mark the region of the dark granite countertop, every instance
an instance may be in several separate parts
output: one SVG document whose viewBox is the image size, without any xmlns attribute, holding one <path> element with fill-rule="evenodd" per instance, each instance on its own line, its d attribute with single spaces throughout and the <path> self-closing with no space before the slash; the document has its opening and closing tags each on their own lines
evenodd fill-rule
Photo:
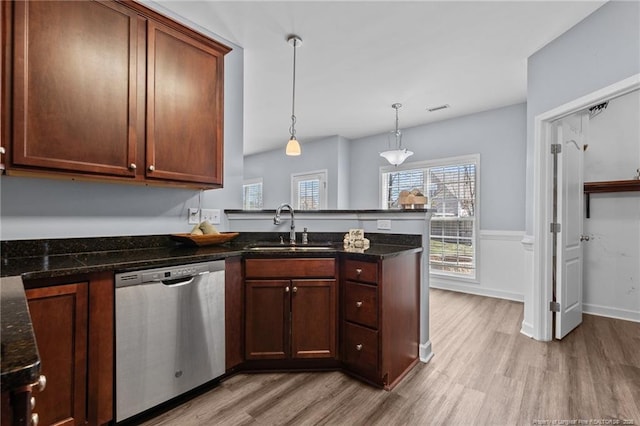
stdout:
<svg viewBox="0 0 640 426">
<path fill-rule="evenodd" d="M 239 255 L 254 256 L 304 257 L 333 256 L 343 254 L 367 259 L 385 258 L 409 252 L 421 251 L 421 235 L 387 234 L 366 234 L 372 243 L 368 250 L 345 250 L 341 244 L 343 233 L 309 233 L 310 244 L 331 244 L 331 250 L 306 252 L 300 251 L 249 251 L 246 247 L 263 243 L 273 243 L 278 241 L 281 233 L 253 232 L 241 234 L 232 242 L 214 246 L 194 247 L 174 242 L 168 235 L 150 236 L 136 236 L 4 241 L 0 242 L 2 255 L 0 267 L 0 276 L 20 276 L 26 280 L 30 279 L 49 278 L 105 271 L 123 271 L 154 267 L 169 266 L 222 259 Z"/>
<path fill-rule="evenodd" d="M 348 214 L 387 214 L 420 213 L 435 212 L 435 209 L 427 208 L 417 208 L 413 209 L 407 208 L 405 209 L 355 209 L 351 210 L 347 209 L 339 209 L 331 210 L 333 209 L 317 210 L 296 210 L 295 213 L 297 215 L 301 214 L 305 215 Z M 273 209 L 247 210 L 239 209 L 226 209 L 223 211 L 227 214 L 231 213 L 234 214 L 273 214 L 277 211 Z"/>
<path fill-rule="evenodd" d="M 0 380 L 2 392 L 22 387 L 36 382 L 40 374 L 40 360 L 26 300 L 23 284 L 20 277 L 8 277 L 0 279 L 0 311 L 1 353 L 1 376 Z"/>
</svg>

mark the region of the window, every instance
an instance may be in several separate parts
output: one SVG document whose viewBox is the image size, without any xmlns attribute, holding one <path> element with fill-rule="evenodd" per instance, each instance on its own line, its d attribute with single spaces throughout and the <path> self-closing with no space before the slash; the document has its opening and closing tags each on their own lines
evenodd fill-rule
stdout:
<svg viewBox="0 0 640 426">
<path fill-rule="evenodd" d="M 472 279 L 476 278 L 476 249 L 478 214 L 477 186 L 479 171 L 479 155 L 473 155 L 440 160 L 405 164 L 401 168 L 389 167 L 381 167 L 381 191 L 382 205 L 384 209 L 397 208 L 400 191 L 416 189 L 428 197 L 428 203 L 434 211 L 431 221 L 430 248 L 430 273 L 459 276 Z"/>
<path fill-rule="evenodd" d="M 326 209 L 327 201 L 327 193 L 326 189 L 327 183 L 327 170 L 300 174 L 294 174 L 291 176 L 292 188 L 292 202 L 294 210 L 313 210 Z"/>
<path fill-rule="evenodd" d="M 258 210 L 263 208 L 263 185 L 262 178 L 258 178 L 245 181 L 243 185 L 243 210 Z"/>
</svg>

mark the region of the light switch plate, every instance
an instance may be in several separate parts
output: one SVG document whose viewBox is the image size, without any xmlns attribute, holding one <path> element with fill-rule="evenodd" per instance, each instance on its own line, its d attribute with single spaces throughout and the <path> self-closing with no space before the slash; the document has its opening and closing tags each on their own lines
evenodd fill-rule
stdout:
<svg viewBox="0 0 640 426">
<path fill-rule="evenodd" d="M 201 212 L 201 220 L 204 221 L 208 221 L 212 224 L 220 224 L 221 222 L 220 213 L 221 215 L 221 210 L 219 209 L 202 209 Z"/>
<path fill-rule="evenodd" d="M 385 220 L 377 220 L 377 229 L 380 230 L 391 230 L 391 220 L 387 220 L 389 219 Z"/>
<path fill-rule="evenodd" d="M 188 215 L 188 223 L 191 224 L 199 224 L 200 222 L 200 213 L 198 208 L 189 208 Z"/>
</svg>

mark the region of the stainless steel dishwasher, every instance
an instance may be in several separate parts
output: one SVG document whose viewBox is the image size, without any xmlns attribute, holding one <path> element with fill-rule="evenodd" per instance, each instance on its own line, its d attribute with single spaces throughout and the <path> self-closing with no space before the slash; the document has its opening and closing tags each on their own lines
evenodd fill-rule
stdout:
<svg viewBox="0 0 640 426">
<path fill-rule="evenodd" d="M 225 332 L 224 261 L 208 262 L 122 273 L 115 275 L 116 323 L 116 422 L 121 421 L 140 413 L 220 376 L 225 373 Z"/>
</svg>

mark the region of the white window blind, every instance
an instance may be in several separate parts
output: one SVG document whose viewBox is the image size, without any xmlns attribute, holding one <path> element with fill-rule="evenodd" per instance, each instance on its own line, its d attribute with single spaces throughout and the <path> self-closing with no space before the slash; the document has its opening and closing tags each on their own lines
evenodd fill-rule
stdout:
<svg viewBox="0 0 640 426">
<path fill-rule="evenodd" d="M 381 169 L 382 208 L 397 208 L 400 191 L 416 189 L 428 196 L 428 204 L 434 211 L 431 221 L 430 248 L 430 273 L 460 276 L 473 279 L 476 275 L 477 207 L 477 181 L 479 162 L 479 155 L 419 163 L 407 164 L 404 169 L 399 170 L 386 168 Z"/>
<path fill-rule="evenodd" d="M 246 181 L 243 185 L 243 210 L 258 210 L 263 208 L 263 186 L 262 179 L 254 179 L 256 180 Z"/>
<path fill-rule="evenodd" d="M 294 209 L 299 210 L 313 210 L 326 209 L 326 179 L 327 171 L 316 172 L 292 175 L 292 198 Z"/>
</svg>

